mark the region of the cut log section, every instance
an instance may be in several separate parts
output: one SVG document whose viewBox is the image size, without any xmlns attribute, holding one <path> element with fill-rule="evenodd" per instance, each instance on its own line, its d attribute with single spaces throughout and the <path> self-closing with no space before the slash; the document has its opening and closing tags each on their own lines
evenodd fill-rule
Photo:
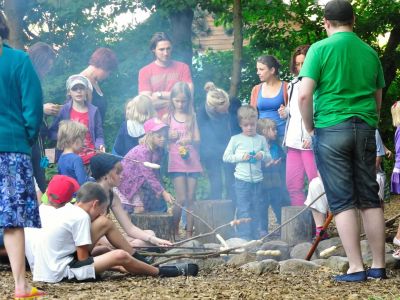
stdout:
<svg viewBox="0 0 400 300">
<path fill-rule="evenodd" d="M 291 246 L 295 245 L 299 243 L 312 240 L 312 235 L 313 221 L 311 211 L 306 211 L 290 222 L 285 226 L 281 228 L 281 239 L 286 242 Z M 302 210 L 305 206 L 289 206 L 285 207 L 282 207 L 282 223 L 284 223 Z"/>
<path fill-rule="evenodd" d="M 234 208 L 231 200 L 201 200 L 195 202 L 194 213 L 205 221 L 214 229 L 224 224 L 228 223 L 234 219 Z M 194 218 L 195 235 L 197 235 L 210 232 L 210 229 L 202 222 L 196 218 Z M 233 236 L 234 232 L 232 227 L 227 227 L 217 232 L 226 240 Z M 219 242 L 214 235 L 201 238 L 199 241 L 203 243 L 219 243 Z"/>
<path fill-rule="evenodd" d="M 131 219 L 133 224 L 140 228 L 144 230 L 153 230 L 157 237 L 168 240 L 174 240 L 173 217 L 171 214 L 166 213 L 150 212 L 151 213 L 132 214 Z"/>
</svg>

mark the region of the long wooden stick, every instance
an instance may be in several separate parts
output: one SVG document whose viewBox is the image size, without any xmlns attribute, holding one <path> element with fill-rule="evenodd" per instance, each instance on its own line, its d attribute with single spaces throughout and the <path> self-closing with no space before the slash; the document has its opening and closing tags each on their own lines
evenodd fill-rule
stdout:
<svg viewBox="0 0 400 300">
<path fill-rule="evenodd" d="M 209 236 L 214 234 L 218 231 L 224 228 L 229 226 L 240 225 L 240 224 L 249 222 L 252 220 L 249 218 L 242 218 L 244 219 L 240 219 L 234 220 L 230 222 L 219 226 L 214 229 L 211 228 L 211 231 L 207 233 L 203 233 L 181 241 L 177 242 L 173 244 L 174 246 L 182 244 L 192 240 Z"/>
<path fill-rule="evenodd" d="M 321 230 L 315 240 L 307 255 L 305 259 L 309 261 L 314 253 L 318 245 L 326 231 L 333 218 L 333 215 L 330 211 L 325 221 Z"/>
</svg>

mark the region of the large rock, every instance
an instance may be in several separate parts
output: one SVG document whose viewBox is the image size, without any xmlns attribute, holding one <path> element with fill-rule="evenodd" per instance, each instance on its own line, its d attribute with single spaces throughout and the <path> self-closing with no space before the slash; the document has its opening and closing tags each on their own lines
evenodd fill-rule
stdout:
<svg viewBox="0 0 400 300">
<path fill-rule="evenodd" d="M 400 260 L 395 260 L 397 259 L 393 258 L 392 253 L 387 253 L 385 254 L 385 258 L 386 268 L 389 269 L 395 269 L 400 268 Z M 367 258 L 369 259 L 364 260 L 364 261 L 367 266 L 371 266 L 372 264 L 372 257 Z"/>
<path fill-rule="evenodd" d="M 303 243 L 298 244 L 293 247 L 290 253 L 290 257 L 292 258 L 305 259 L 312 246 L 312 243 L 307 242 L 303 242 Z M 315 250 L 311 258 L 311 260 L 317 259 L 318 257 L 317 249 Z"/>
<path fill-rule="evenodd" d="M 332 237 L 332 238 L 325 240 L 321 241 L 317 247 L 318 253 L 320 253 L 325 250 L 334 246 L 336 246 L 341 245 L 341 241 L 339 237 Z M 323 257 L 323 258 L 327 258 L 330 256 L 346 256 L 344 249 L 340 246 L 327 257 Z"/>
<path fill-rule="evenodd" d="M 362 258 L 363 256 L 363 260 L 370 260 L 368 259 L 372 258 L 372 254 L 367 240 L 362 240 L 360 243 Z"/>
<path fill-rule="evenodd" d="M 261 250 L 278 250 L 282 253 L 278 256 L 264 255 L 257 255 L 257 261 L 261 261 L 267 259 L 273 259 L 279 261 L 285 260 L 290 258 L 290 249 L 289 245 L 285 242 L 278 240 L 274 240 L 276 241 L 269 241 L 265 243 L 261 246 Z"/>
<path fill-rule="evenodd" d="M 280 266 L 280 274 L 297 273 L 303 273 L 304 271 L 315 270 L 321 267 L 313 262 L 312 262 L 301 259 L 290 259 L 283 261 L 279 262 Z"/>
<path fill-rule="evenodd" d="M 327 259 L 316 259 L 312 261 L 314 263 L 320 266 L 326 266 L 327 262 Z"/>
<path fill-rule="evenodd" d="M 400 260 L 395 259 L 392 255 L 392 253 L 387 253 L 385 254 L 386 268 L 393 269 L 399 269 L 400 267 Z"/>
<path fill-rule="evenodd" d="M 276 260 L 270 259 L 255 262 L 251 262 L 241 266 L 240 268 L 244 270 L 248 271 L 254 274 L 259 275 L 265 273 L 274 273 L 278 271 L 279 269 L 279 264 Z"/>
<path fill-rule="evenodd" d="M 230 257 L 227 263 L 229 265 L 231 265 L 239 267 L 250 262 L 252 262 L 256 260 L 256 255 L 248 252 L 243 252 L 243 253 L 235 255 L 232 255 L 232 257 Z"/>
<path fill-rule="evenodd" d="M 336 256 L 332 256 L 327 259 L 325 264 L 323 265 L 333 270 L 342 273 L 346 273 L 349 267 L 349 262 L 347 258 L 348 257 Z"/>
<path fill-rule="evenodd" d="M 180 245 L 180 247 L 197 248 L 203 247 L 203 244 L 197 240 L 193 240 L 186 242 Z M 193 250 L 193 252 L 198 252 L 198 249 L 194 249 L 196 250 Z"/>
</svg>

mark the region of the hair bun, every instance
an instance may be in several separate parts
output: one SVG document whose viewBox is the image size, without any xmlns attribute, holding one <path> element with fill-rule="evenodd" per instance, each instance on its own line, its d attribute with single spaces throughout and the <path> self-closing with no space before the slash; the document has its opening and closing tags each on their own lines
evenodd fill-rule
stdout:
<svg viewBox="0 0 400 300">
<path fill-rule="evenodd" d="M 204 87 L 204 90 L 207 92 L 214 90 L 216 90 L 216 87 L 214 83 L 212 82 L 207 82 Z"/>
</svg>

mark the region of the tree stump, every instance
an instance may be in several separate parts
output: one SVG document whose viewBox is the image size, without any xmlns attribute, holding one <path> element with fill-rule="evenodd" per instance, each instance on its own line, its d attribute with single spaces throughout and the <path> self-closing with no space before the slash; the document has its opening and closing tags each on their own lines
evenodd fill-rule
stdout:
<svg viewBox="0 0 400 300">
<path fill-rule="evenodd" d="M 281 228 L 281 239 L 286 242 L 291 246 L 292 246 L 305 241 L 312 241 L 312 230 L 313 222 L 311 210 L 307 210 L 286 225 Z M 282 207 L 282 224 L 293 217 L 303 209 L 304 209 L 304 206 L 288 206 L 286 207 Z"/>
<path fill-rule="evenodd" d="M 157 237 L 168 240 L 173 240 L 174 236 L 173 216 L 167 213 L 153 212 L 137 214 L 132 214 L 131 217 L 132 223 L 141 229 L 146 230 L 153 230 Z"/>
<path fill-rule="evenodd" d="M 203 200 L 195 202 L 194 213 L 195 214 L 200 217 L 210 225 L 214 229 L 224 224 L 228 223 L 234 219 L 234 208 L 233 204 L 231 200 Z M 194 220 L 195 236 L 203 233 L 207 233 L 211 231 L 205 224 L 196 218 Z M 217 232 L 225 239 L 227 239 L 233 236 L 234 232 L 232 227 L 227 227 L 222 229 Z M 201 243 L 219 243 L 214 234 L 203 238 L 199 239 Z"/>
</svg>

